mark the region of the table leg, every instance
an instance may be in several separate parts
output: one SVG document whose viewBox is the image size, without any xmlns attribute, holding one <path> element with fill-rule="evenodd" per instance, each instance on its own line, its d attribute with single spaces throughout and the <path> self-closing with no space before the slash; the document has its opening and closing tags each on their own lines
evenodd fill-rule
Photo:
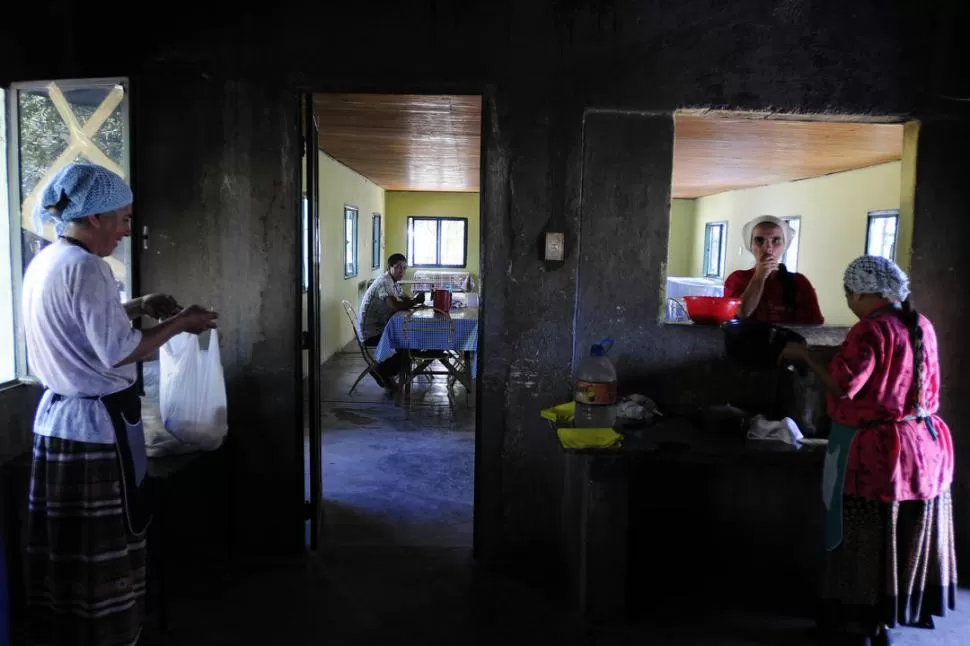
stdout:
<svg viewBox="0 0 970 646">
<path fill-rule="evenodd" d="M 464 351 L 463 372 L 463 383 L 466 388 L 466 405 L 470 404 L 473 393 L 473 378 L 472 363 L 474 356 L 473 352 L 468 351 Z"/>
</svg>

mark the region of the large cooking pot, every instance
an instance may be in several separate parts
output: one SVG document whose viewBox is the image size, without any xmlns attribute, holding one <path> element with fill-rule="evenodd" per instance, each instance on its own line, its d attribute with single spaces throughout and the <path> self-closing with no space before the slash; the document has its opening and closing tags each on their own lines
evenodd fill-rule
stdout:
<svg viewBox="0 0 970 646">
<path fill-rule="evenodd" d="M 728 322 L 721 326 L 725 336 L 725 347 L 728 358 L 751 368 L 760 369 L 776 368 L 779 355 L 788 342 L 806 343 L 806 339 L 795 331 L 773 324 L 739 319 Z"/>
</svg>

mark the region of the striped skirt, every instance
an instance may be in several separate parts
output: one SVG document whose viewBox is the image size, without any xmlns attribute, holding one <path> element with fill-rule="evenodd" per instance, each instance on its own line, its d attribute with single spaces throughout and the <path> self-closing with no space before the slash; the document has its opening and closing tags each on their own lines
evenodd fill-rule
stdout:
<svg viewBox="0 0 970 646">
<path fill-rule="evenodd" d="M 884 503 L 854 496 L 843 497 L 843 541 L 837 548 L 827 553 L 822 582 L 820 628 L 827 631 L 874 635 L 883 627 L 902 625 L 932 625 L 932 616 L 942 616 L 954 608 L 957 582 L 954 530 L 951 496 L 949 492 L 931 500 Z"/>
<path fill-rule="evenodd" d="M 27 576 L 28 599 L 36 643 L 80 646 L 136 644 L 140 637 L 144 613 L 146 582 L 146 530 L 133 533 L 131 522 L 117 449 L 114 445 L 92 444 L 35 435 L 28 510 Z"/>
</svg>

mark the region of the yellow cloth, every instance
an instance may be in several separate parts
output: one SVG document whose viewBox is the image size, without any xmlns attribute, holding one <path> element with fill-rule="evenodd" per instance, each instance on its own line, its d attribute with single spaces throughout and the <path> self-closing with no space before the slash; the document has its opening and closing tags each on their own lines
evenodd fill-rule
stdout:
<svg viewBox="0 0 970 646">
<path fill-rule="evenodd" d="M 541 411 L 541 416 L 554 424 L 562 447 L 575 449 L 590 448 L 609 448 L 619 445 L 622 440 L 622 435 L 618 434 L 611 428 L 575 428 L 570 426 L 575 420 L 575 402 L 570 402 Z"/>
</svg>

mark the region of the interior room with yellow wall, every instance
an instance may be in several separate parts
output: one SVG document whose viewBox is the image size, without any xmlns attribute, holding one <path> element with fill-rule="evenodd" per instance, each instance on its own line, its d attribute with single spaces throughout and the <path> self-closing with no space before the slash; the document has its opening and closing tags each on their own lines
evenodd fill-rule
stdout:
<svg viewBox="0 0 970 646">
<path fill-rule="evenodd" d="M 697 275 L 692 267 L 692 254 L 694 241 L 696 221 L 696 199 L 674 199 L 671 201 L 669 238 L 667 264 L 667 276 L 686 276 Z"/>
<path fill-rule="evenodd" d="M 386 232 L 385 190 L 321 151 L 319 155 L 319 175 L 320 193 L 319 204 L 320 226 L 321 346 L 321 358 L 324 362 L 354 339 L 354 330 L 340 303 L 346 298 L 358 309 L 363 286 L 369 279 L 382 274 L 384 261 L 379 261 L 376 269 L 372 268 L 372 255 L 373 213 L 382 214 L 382 226 Z M 355 206 L 358 210 L 358 235 L 357 240 L 358 272 L 356 277 L 344 278 L 344 206 Z M 380 257 L 386 256 L 382 247 Z M 382 234 L 382 246 L 385 238 Z"/>
<path fill-rule="evenodd" d="M 832 174 L 820 177 L 753 188 L 728 191 L 691 200 L 673 200 L 671 211 L 671 233 L 667 275 L 703 276 L 703 261 L 705 226 L 711 222 L 728 222 L 725 277 L 733 271 L 753 267 L 754 259 L 744 248 L 741 238 L 742 225 L 757 215 L 768 214 L 780 217 L 797 216 L 801 218 L 798 264 L 797 270 L 808 277 L 818 291 L 819 301 L 827 325 L 852 325 L 856 320 L 845 304 L 842 283 L 842 273 L 850 261 L 865 252 L 868 212 L 877 210 L 900 209 L 903 163 L 896 161 L 866 168 Z M 908 263 L 908 245 L 907 224 L 901 218 L 896 253 L 902 265 Z M 691 211 L 684 202 L 694 202 L 693 228 L 684 223 L 684 214 Z M 680 241 L 689 233 L 692 244 L 684 246 Z"/>
<path fill-rule="evenodd" d="M 465 269 L 473 275 L 476 285 L 480 285 L 480 194 L 476 192 L 404 192 L 388 191 L 385 195 L 387 217 L 385 226 L 387 255 L 397 252 L 407 255 L 407 217 L 412 216 L 453 217 L 467 218 L 467 263 Z M 415 269 L 409 268 L 408 277 L 412 277 Z"/>
</svg>

